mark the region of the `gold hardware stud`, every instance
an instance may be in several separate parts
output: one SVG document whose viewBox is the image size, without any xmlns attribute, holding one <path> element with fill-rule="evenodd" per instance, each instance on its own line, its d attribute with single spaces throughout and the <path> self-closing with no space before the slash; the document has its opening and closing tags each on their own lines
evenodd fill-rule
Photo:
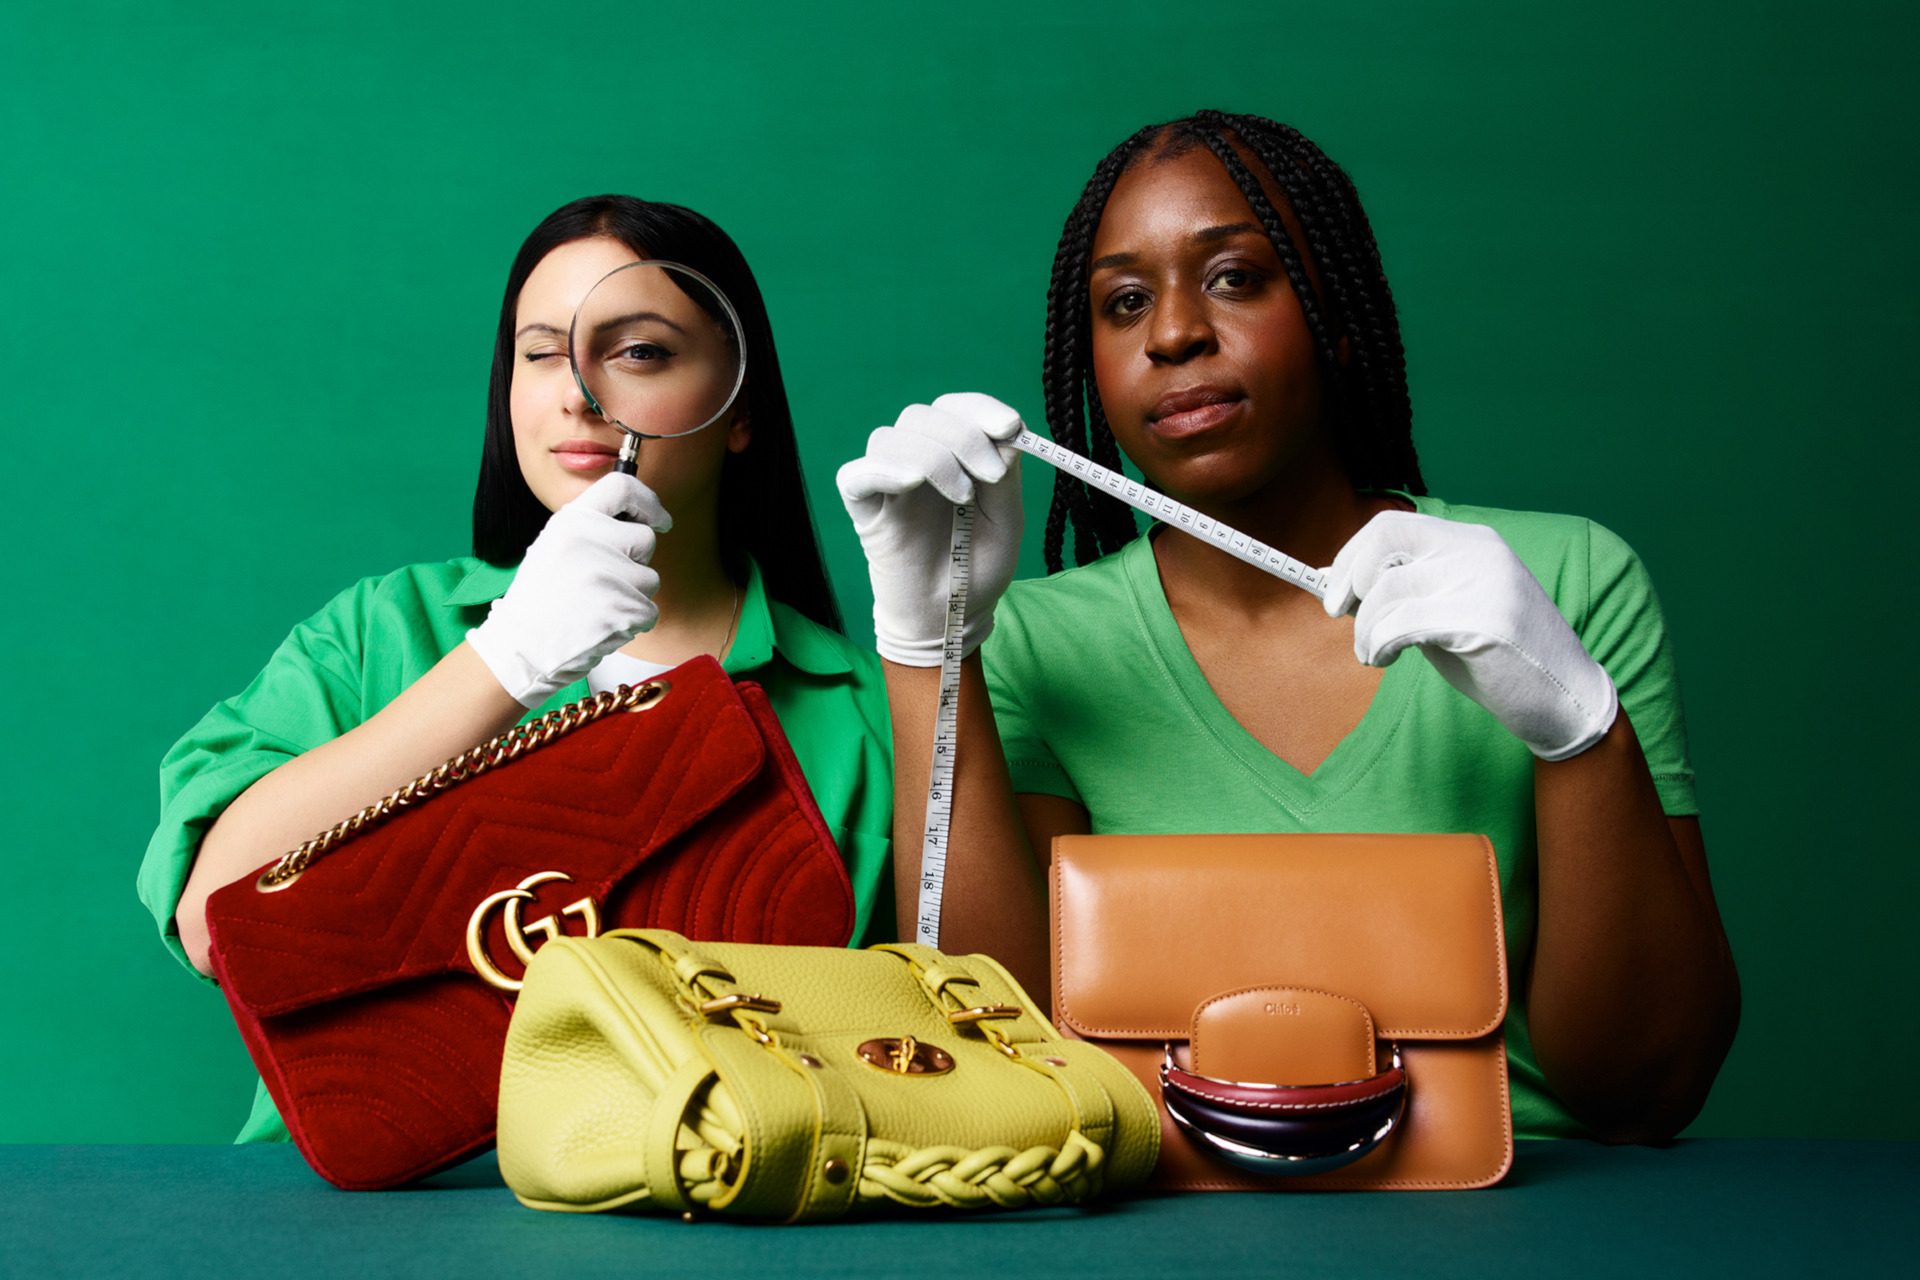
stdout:
<svg viewBox="0 0 1920 1280">
<path fill-rule="evenodd" d="M 1064 1067 L 1068 1065 L 1067 1061 L 1063 1058 L 1055 1056 L 1047 1056 L 1041 1060 L 1050 1066 L 1059 1067 Z"/>
<path fill-rule="evenodd" d="M 299 879 L 304 869 L 285 870 L 279 862 L 262 872 L 255 882 L 256 891 L 262 893 L 273 893 L 286 889 Z"/>
<path fill-rule="evenodd" d="M 850 1171 L 846 1162 L 838 1158 L 832 1158 L 827 1161 L 823 1167 L 823 1175 L 830 1184 L 838 1185 L 846 1181 Z"/>
<path fill-rule="evenodd" d="M 654 680 L 633 688 L 625 697 L 630 703 L 625 710 L 637 712 L 649 709 L 664 699 L 671 687 L 669 682 L 662 680 Z"/>
<path fill-rule="evenodd" d="M 680 1216 L 683 1223 L 692 1224 L 696 1222 L 696 1215 L 691 1211 L 685 1211 Z"/>
<path fill-rule="evenodd" d="M 821 1069 L 825 1066 L 821 1060 L 813 1055 L 806 1053 L 800 1053 L 798 1056 L 799 1061 L 804 1065 L 812 1069 Z"/>
</svg>

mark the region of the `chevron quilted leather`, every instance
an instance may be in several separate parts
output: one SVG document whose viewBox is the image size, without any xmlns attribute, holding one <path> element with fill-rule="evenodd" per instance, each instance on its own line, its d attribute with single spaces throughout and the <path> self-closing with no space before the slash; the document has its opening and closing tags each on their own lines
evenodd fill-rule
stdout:
<svg viewBox="0 0 1920 1280">
<path fill-rule="evenodd" d="M 548 917 L 578 934 L 583 913 L 564 909 L 585 897 L 596 905 L 599 927 L 661 927 L 699 940 L 843 946 L 851 939 L 855 906 L 847 872 L 763 691 L 752 682 L 733 683 L 710 657 L 667 672 L 668 694 L 648 708 L 604 716 L 481 776 L 473 777 L 336 847 L 278 892 L 260 892 L 251 876 L 214 893 L 208 908 L 215 971 L 246 1044 L 295 1142 L 317 1172 L 343 1189 L 375 1189 L 398 1185 L 475 1154 L 493 1142 L 500 1061 L 514 997 L 481 980 L 469 955 L 468 928 L 479 912 L 485 954 L 503 977 L 518 979 L 503 910 L 479 911 L 486 900 L 547 871 L 569 879 L 539 884 L 517 907 L 525 923 Z"/>
</svg>

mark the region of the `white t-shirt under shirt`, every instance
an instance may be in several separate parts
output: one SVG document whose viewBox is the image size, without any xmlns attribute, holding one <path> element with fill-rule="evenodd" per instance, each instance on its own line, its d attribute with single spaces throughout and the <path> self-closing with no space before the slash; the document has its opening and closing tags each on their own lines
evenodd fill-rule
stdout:
<svg viewBox="0 0 1920 1280">
<path fill-rule="evenodd" d="M 668 665 L 648 662 L 615 650 L 603 658 L 589 673 L 587 679 L 590 693 L 597 694 L 618 689 L 622 685 L 634 685 L 664 673 L 672 668 Z"/>
</svg>

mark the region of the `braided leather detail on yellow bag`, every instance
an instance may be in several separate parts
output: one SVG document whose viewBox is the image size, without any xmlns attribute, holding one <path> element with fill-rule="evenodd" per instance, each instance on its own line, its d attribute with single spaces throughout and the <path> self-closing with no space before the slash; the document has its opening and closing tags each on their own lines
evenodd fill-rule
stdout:
<svg viewBox="0 0 1920 1280">
<path fill-rule="evenodd" d="M 1079 1202 L 1093 1197 L 1101 1190 L 1105 1155 L 1101 1148 L 1074 1132 L 1069 1134 L 1062 1150 L 1040 1144 L 1020 1152 L 1010 1147 L 989 1147 L 973 1150 L 955 1146 L 939 1146 L 917 1149 L 881 1140 L 870 1140 L 859 1192 L 864 1200 L 886 1198 L 912 1207 L 1011 1208 Z"/>
</svg>

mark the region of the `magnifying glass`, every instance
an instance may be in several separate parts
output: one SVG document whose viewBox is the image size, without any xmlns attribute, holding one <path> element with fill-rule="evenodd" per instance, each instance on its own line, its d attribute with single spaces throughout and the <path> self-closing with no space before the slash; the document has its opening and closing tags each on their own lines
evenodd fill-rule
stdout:
<svg viewBox="0 0 1920 1280">
<path fill-rule="evenodd" d="M 684 265 L 663 261 L 641 261 L 621 266 L 600 279 L 577 308 L 569 333 L 569 357 L 574 378 L 593 411 L 625 432 L 615 469 L 634 475 L 640 440 L 682 437 L 712 425 L 731 412 L 745 380 L 744 334 L 737 312 L 721 290 L 703 275 Z"/>
</svg>

